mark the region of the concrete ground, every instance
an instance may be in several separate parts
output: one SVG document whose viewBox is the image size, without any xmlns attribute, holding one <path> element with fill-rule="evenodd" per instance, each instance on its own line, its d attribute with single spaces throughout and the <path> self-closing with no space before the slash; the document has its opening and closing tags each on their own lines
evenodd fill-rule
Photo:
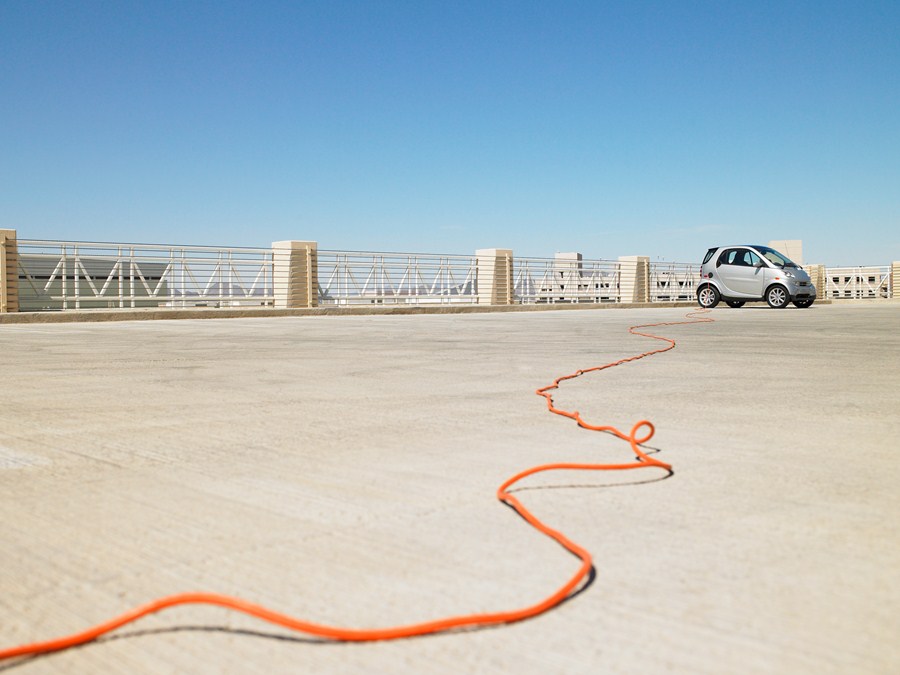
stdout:
<svg viewBox="0 0 900 675">
<path fill-rule="evenodd" d="M 684 308 L 501 314 L 234 319 L 0 326 L 0 648 L 75 632 L 159 596 L 194 590 L 233 594 L 309 620 L 351 627 L 382 627 L 468 613 L 510 610 L 539 601 L 572 575 L 579 562 L 494 500 L 494 491 L 508 476 L 540 462 L 630 461 L 627 444 L 550 414 L 534 391 L 560 375 L 657 347 L 656 342 L 627 334 L 630 324 L 682 320 Z M 629 427 L 644 416 L 656 423 L 655 455 L 676 468 L 668 480 L 656 469 L 628 474 L 564 473 L 535 475 L 517 494 L 529 509 L 595 554 L 596 579 L 583 593 L 537 619 L 490 629 L 366 645 L 314 641 L 226 610 L 197 606 L 172 609 L 120 630 L 110 639 L 33 660 L 0 663 L 14 673 L 682 673 L 890 673 L 900 669 L 900 460 L 900 304 L 817 305 L 810 309 L 716 308 L 713 323 L 659 328 L 679 342 L 676 350 L 562 384 L 556 402 L 593 422 Z"/>
</svg>

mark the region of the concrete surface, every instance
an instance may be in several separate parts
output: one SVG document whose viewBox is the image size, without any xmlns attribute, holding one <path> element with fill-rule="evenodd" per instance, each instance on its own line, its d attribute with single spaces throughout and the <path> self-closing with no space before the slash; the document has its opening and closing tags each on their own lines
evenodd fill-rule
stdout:
<svg viewBox="0 0 900 675">
<path fill-rule="evenodd" d="M 632 323 L 681 320 L 685 309 L 636 309 L 624 311 L 241 319 L 1 326 L 0 331 L 0 647 L 69 634 L 159 596 L 195 589 L 237 595 L 307 619 L 355 627 L 380 627 L 470 612 L 507 610 L 533 603 L 558 587 L 577 568 L 577 561 L 494 500 L 495 487 L 521 468 L 552 461 L 629 461 L 626 444 L 547 413 L 535 390 L 560 375 L 652 348 L 654 342 L 626 333 Z M 556 401 L 593 422 L 628 426 L 645 416 L 659 429 L 650 445 L 675 466 L 675 476 L 557 474 L 536 476 L 517 494 L 537 515 L 594 553 L 597 579 L 580 595 L 538 619 L 496 628 L 376 644 L 314 642 L 224 610 L 200 606 L 172 609 L 117 632 L 115 638 L 34 660 L 0 663 L 14 673 L 889 673 L 900 666 L 900 463 L 900 305 L 857 304 L 781 310 L 716 308 L 715 323 L 660 328 L 679 342 L 674 351 L 563 384 Z"/>
<path fill-rule="evenodd" d="M 308 317 L 335 316 L 458 314 L 579 311 L 615 311 L 624 309 L 662 308 L 666 307 L 691 308 L 697 305 L 693 300 L 661 303 L 583 303 L 494 305 L 486 304 L 464 304 L 424 305 L 402 304 L 377 306 L 371 305 L 325 306 L 321 307 L 284 309 L 252 307 L 218 308 L 170 308 L 94 309 L 0 313 L 0 324 L 71 323 L 239 318 Z M 830 304 L 830 300 L 821 300 L 816 304 Z"/>
</svg>

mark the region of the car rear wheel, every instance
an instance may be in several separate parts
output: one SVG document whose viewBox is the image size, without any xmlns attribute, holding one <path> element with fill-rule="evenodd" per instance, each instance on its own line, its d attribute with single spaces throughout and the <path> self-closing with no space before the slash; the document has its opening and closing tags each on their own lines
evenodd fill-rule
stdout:
<svg viewBox="0 0 900 675">
<path fill-rule="evenodd" d="M 742 307 L 745 303 L 745 301 L 731 300 L 726 300 L 726 304 L 730 307 L 733 308 L 738 308 Z"/>
<path fill-rule="evenodd" d="M 710 309 L 716 306 L 720 299 L 720 295 L 717 289 L 713 286 L 709 284 L 701 286 L 697 293 L 698 304 L 705 309 Z"/>
<path fill-rule="evenodd" d="M 808 308 L 813 304 L 814 300 L 812 299 L 804 299 L 802 300 L 797 300 L 793 301 L 794 305 L 799 308 Z"/>
<path fill-rule="evenodd" d="M 787 291 L 787 289 L 779 285 L 774 285 L 768 289 L 766 296 L 766 300 L 769 306 L 772 308 L 780 309 L 786 307 L 790 300 L 790 297 Z"/>
</svg>

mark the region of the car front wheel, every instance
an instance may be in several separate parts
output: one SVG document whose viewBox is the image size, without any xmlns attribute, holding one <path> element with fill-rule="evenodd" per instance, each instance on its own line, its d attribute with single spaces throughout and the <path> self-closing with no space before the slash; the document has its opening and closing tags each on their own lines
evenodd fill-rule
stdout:
<svg viewBox="0 0 900 675">
<path fill-rule="evenodd" d="M 787 291 L 783 286 L 777 285 L 770 287 L 766 294 L 766 300 L 769 306 L 772 308 L 780 309 L 786 307 L 790 300 L 790 297 Z"/>
<path fill-rule="evenodd" d="M 720 295 L 717 289 L 713 286 L 709 284 L 701 286 L 697 293 L 698 302 L 700 306 L 706 309 L 714 308 L 718 303 L 720 299 Z"/>
</svg>

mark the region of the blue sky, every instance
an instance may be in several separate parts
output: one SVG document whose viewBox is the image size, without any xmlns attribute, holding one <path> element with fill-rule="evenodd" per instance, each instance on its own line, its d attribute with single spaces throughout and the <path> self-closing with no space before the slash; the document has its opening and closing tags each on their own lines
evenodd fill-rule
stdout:
<svg viewBox="0 0 900 675">
<path fill-rule="evenodd" d="M 579 251 L 590 259 L 640 254 L 656 259 L 693 261 L 710 245 L 802 238 L 806 262 L 885 265 L 900 255 L 900 2 L 462 2 L 69 1 L 1 0 L 0 11 L 0 227 L 17 229 L 20 238 L 254 246 L 284 239 L 312 239 L 325 249 L 463 253 L 490 247 L 511 248 L 518 255 L 551 256 L 558 251 Z"/>
</svg>

